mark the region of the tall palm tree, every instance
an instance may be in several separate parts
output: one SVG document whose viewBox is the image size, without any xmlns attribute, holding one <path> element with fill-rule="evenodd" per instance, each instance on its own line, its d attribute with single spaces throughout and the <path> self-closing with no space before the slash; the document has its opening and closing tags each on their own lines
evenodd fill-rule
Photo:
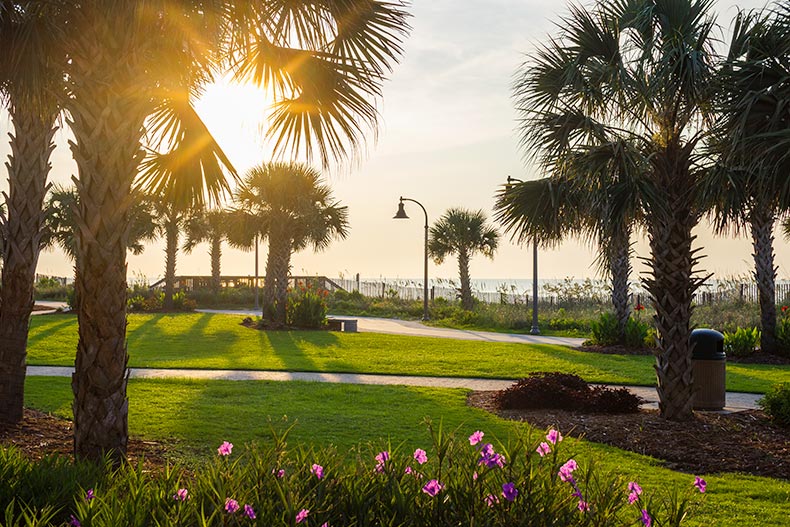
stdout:
<svg viewBox="0 0 790 527">
<path fill-rule="evenodd" d="M 145 152 L 141 146 L 148 125 L 163 133 L 177 126 L 176 113 L 164 114 L 162 119 L 148 119 L 164 102 L 186 107 L 216 72 L 232 68 L 237 79 L 272 88 L 277 100 L 269 133 L 280 151 L 302 151 L 308 156 L 319 155 L 323 163 L 352 153 L 362 143 L 366 127 L 375 125 L 377 116 L 374 98 L 380 96 L 385 74 L 401 54 L 400 42 L 409 28 L 402 2 L 327 0 L 317 2 L 269 1 L 233 2 L 229 1 L 195 2 L 98 0 L 94 2 L 63 2 L 64 13 L 58 36 L 68 50 L 66 107 L 74 137 L 72 152 L 78 167 L 77 187 L 81 198 L 78 218 L 77 245 L 80 255 L 77 276 L 79 335 L 75 373 L 72 384 L 74 396 L 75 455 L 80 458 L 99 459 L 108 454 L 118 461 L 125 456 L 128 433 L 128 401 L 126 395 L 126 275 L 125 257 L 130 201 L 128 197 Z M 196 136 L 181 134 L 182 142 Z"/>
<path fill-rule="evenodd" d="M 315 251 L 326 249 L 333 239 L 345 239 L 348 234 L 348 209 L 333 199 L 330 187 L 324 183 L 317 171 L 303 164 L 275 162 L 254 167 L 246 173 L 243 184 L 233 196 L 238 208 L 231 215 L 232 226 L 229 230 L 229 241 L 234 245 L 242 247 L 252 247 L 256 235 L 268 238 L 268 251 L 262 299 L 264 322 L 276 327 L 286 323 L 287 292 L 291 255 L 311 245 Z"/>
<path fill-rule="evenodd" d="M 710 111 L 717 58 L 713 50 L 711 0 L 598 0 L 589 10 L 573 5 L 569 15 L 563 18 L 556 35 L 530 57 L 520 71 L 515 86 L 516 105 L 521 117 L 521 137 L 524 147 L 551 173 L 562 170 L 566 164 L 612 138 L 634 145 L 648 170 L 638 179 L 651 251 L 650 274 L 644 281 L 656 309 L 655 325 L 659 335 L 656 357 L 657 388 L 661 416 L 682 421 L 692 416 L 692 383 L 690 338 L 691 297 L 702 280 L 695 276 L 696 257 L 691 232 L 703 212 L 699 204 L 698 188 L 707 163 L 698 146 L 709 131 Z"/>
<path fill-rule="evenodd" d="M 185 224 L 186 239 L 183 248 L 189 254 L 200 243 L 209 242 L 209 253 L 211 264 L 211 289 L 215 295 L 219 294 L 221 286 L 221 261 L 222 241 L 226 238 L 228 230 L 227 226 L 228 220 L 226 211 L 219 209 L 203 210 L 194 211 Z"/>
<path fill-rule="evenodd" d="M 777 149 L 776 135 L 790 131 L 790 24 L 787 16 L 790 11 L 743 12 L 738 13 L 726 63 L 721 71 L 718 107 L 720 115 L 711 149 L 720 154 L 718 170 L 713 171 L 706 190 L 711 200 L 716 203 L 716 223 L 719 231 L 750 229 L 753 242 L 754 275 L 758 288 L 761 313 L 761 349 L 772 353 L 778 351 L 776 336 L 776 305 L 775 292 L 776 270 L 773 247 L 773 230 L 777 218 L 790 209 L 790 180 L 787 176 L 790 166 L 785 149 Z"/>
<path fill-rule="evenodd" d="M 44 29 L 53 10 L 44 2 L 14 2 L 0 0 L 0 105 L 8 107 L 14 131 L 11 135 L 11 154 L 7 163 L 9 187 L 6 203 L 8 210 L 3 222 L 3 264 L 0 291 L 0 426 L 22 420 L 26 363 L 26 349 L 29 318 L 33 305 L 35 273 L 43 235 L 43 203 L 47 189 L 47 178 L 51 167 L 50 156 L 55 146 L 53 141 L 59 109 L 56 96 L 62 85 L 65 58 L 51 32 Z"/>
<path fill-rule="evenodd" d="M 45 237 L 43 242 L 46 249 L 57 245 L 71 260 L 76 261 L 79 256 L 75 234 L 78 228 L 77 212 L 80 198 L 74 187 L 64 187 L 54 184 L 47 199 L 45 208 L 46 220 Z M 141 255 L 144 251 L 146 242 L 150 242 L 156 239 L 157 235 L 156 213 L 153 209 L 153 203 L 140 193 L 135 191 L 129 211 L 129 228 L 127 240 L 127 251 L 134 255 Z"/>
<path fill-rule="evenodd" d="M 463 309 L 471 310 L 473 306 L 473 299 L 470 282 L 470 271 L 469 266 L 471 257 L 476 253 L 480 253 L 492 259 L 498 246 L 499 234 L 496 228 L 487 224 L 487 219 L 482 210 L 472 211 L 460 208 L 449 208 L 431 227 L 429 233 L 428 252 L 437 264 L 442 263 L 447 256 L 453 254 L 457 255 L 461 290 L 461 302 Z"/>
</svg>

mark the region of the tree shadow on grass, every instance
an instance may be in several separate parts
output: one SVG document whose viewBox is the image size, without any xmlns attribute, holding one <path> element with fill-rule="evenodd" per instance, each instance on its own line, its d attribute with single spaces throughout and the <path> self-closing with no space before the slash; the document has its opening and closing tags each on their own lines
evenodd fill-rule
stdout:
<svg viewBox="0 0 790 527">
<path fill-rule="evenodd" d="M 31 327 L 29 331 L 28 342 L 28 346 L 35 345 L 44 340 L 63 330 L 69 326 L 74 326 L 75 333 L 77 326 L 76 315 L 37 315 L 35 327 Z M 58 322 L 49 322 L 54 319 L 49 317 L 57 317 Z"/>
</svg>

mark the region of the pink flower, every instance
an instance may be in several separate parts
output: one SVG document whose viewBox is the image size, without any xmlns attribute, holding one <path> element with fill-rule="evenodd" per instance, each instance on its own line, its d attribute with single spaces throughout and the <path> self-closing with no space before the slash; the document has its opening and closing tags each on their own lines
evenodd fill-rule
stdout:
<svg viewBox="0 0 790 527">
<path fill-rule="evenodd" d="M 641 520 L 644 526 L 645 527 L 651 527 L 652 523 L 652 519 L 649 514 L 647 510 L 643 509 L 641 512 L 642 516 L 641 515 Z"/>
<path fill-rule="evenodd" d="M 698 476 L 695 476 L 695 480 L 693 484 L 699 491 L 701 493 L 707 492 L 706 491 L 706 481 L 702 478 Z"/>
<path fill-rule="evenodd" d="M 590 508 L 589 503 L 583 500 L 580 500 L 578 504 L 578 509 L 583 512 L 589 511 Z"/>
<path fill-rule="evenodd" d="M 631 492 L 628 496 L 628 504 L 632 504 L 639 500 L 639 494 L 635 492 Z"/>
<path fill-rule="evenodd" d="M 178 489 L 176 493 L 173 497 L 174 500 L 181 501 L 185 501 L 189 498 L 188 494 L 188 490 L 185 488 L 180 488 L 182 489 Z"/>
<path fill-rule="evenodd" d="M 431 479 L 422 489 L 423 492 L 431 496 L 431 497 L 435 497 L 438 493 L 442 491 L 444 487 L 439 481 L 435 479 Z"/>
<path fill-rule="evenodd" d="M 555 445 L 563 440 L 563 437 L 560 432 L 554 429 L 550 429 L 546 436 L 547 441 Z"/>
<path fill-rule="evenodd" d="M 94 490 L 93 489 L 89 489 L 86 493 L 85 500 L 89 502 L 95 498 Z"/>
<path fill-rule="evenodd" d="M 537 447 L 536 452 L 542 457 L 543 457 L 551 452 L 551 449 L 549 445 L 545 442 L 541 442 L 539 446 Z"/>
<path fill-rule="evenodd" d="M 383 451 L 381 452 L 375 456 L 375 460 L 380 464 L 383 464 L 390 459 L 390 456 L 388 451 Z"/>
<path fill-rule="evenodd" d="M 227 456 L 231 454 L 233 448 L 233 444 L 227 441 L 223 441 L 223 442 L 218 448 L 218 454 L 221 456 Z"/>
<path fill-rule="evenodd" d="M 322 466 L 317 464 L 313 464 L 311 468 L 311 473 L 313 473 L 319 480 L 323 478 L 324 474 L 324 470 Z"/>
<path fill-rule="evenodd" d="M 282 479 L 285 475 L 285 471 L 284 469 L 280 469 L 275 472 L 274 468 L 272 472 L 278 479 Z"/>
<path fill-rule="evenodd" d="M 478 430 L 469 436 L 469 443 L 473 446 L 478 444 L 482 439 L 484 435 L 484 433 L 483 432 Z"/>
<path fill-rule="evenodd" d="M 628 491 L 636 493 L 637 495 L 641 495 L 643 491 L 639 484 L 635 482 L 629 482 L 628 485 Z"/>
<path fill-rule="evenodd" d="M 329 523 L 327 522 L 326 522 L 322 524 L 321 527 L 329 527 Z"/>
<path fill-rule="evenodd" d="M 502 494 L 504 498 L 511 502 L 515 500 L 518 495 L 518 491 L 515 487 L 515 485 L 513 482 L 509 482 L 502 485 L 502 490 L 503 488 Z"/>
<path fill-rule="evenodd" d="M 243 509 L 246 516 L 251 519 L 256 519 L 256 515 L 252 506 L 245 504 Z"/>
<path fill-rule="evenodd" d="M 475 472 L 474 470 L 473 475 L 473 481 L 477 481 L 479 476 L 476 470 Z"/>
<path fill-rule="evenodd" d="M 578 466 L 574 459 L 570 459 L 564 464 L 560 468 L 558 474 L 563 482 L 572 482 L 573 480 L 572 472 L 578 468 Z"/>
<path fill-rule="evenodd" d="M 407 466 L 404 471 L 405 474 L 413 474 L 414 472 L 411 466 Z"/>
<path fill-rule="evenodd" d="M 225 507 L 224 506 L 225 509 L 229 514 L 233 514 L 239 510 L 239 505 L 237 501 L 231 498 L 226 498 Z"/>
<path fill-rule="evenodd" d="M 488 507 L 492 507 L 497 504 L 499 503 L 499 498 L 492 494 L 490 494 L 484 498 L 485 503 Z"/>
<path fill-rule="evenodd" d="M 308 516 L 310 511 L 307 509 L 301 509 L 297 514 L 295 518 L 296 524 L 301 523 L 306 520 Z"/>
<path fill-rule="evenodd" d="M 418 448 L 419 449 L 416 449 L 413 456 L 416 461 L 420 464 L 424 464 L 427 460 L 427 455 L 426 451 L 423 450 Z"/>
<path fill-rule="evenodd" d="M 69 525 L 73 527 L 81 527 L 81 523 L 80 522 L 74 515 L 70 515 Z"/>
</svg>

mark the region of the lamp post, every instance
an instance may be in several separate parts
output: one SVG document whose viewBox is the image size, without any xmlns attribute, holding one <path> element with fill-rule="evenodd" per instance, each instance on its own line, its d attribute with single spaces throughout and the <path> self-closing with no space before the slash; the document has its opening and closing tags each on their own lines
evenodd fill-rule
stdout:
<svg viewBox="0 0 790 527">
<path fill-rule="evenodd" d="M 533 237 L 533 280 L 532 278 L 533 291 L 532 327 L 531 328 L 530 333 L 534 335 L 540 334 L 538 323 L 538 260 L 537 239 Z M 506 187 L 509 190 L 512 186 L 514 182 L 523 183 L 522 180 L 508 176 Z"/>
<path fill-rule="evenodd" d="M 254 299 L 255 303 L 254 308 L 256 311 L 260 309 L 259 298 L 259 261 L 258 242 L 259 238 L 256 232 L 255 239 L 255 264 Z"/>
<path fill-rule="evenodd" d="M 425 321 L 429 320 L 428 305 L 428 217 L 427 212 L 424 206 L 416 200 L 408 198 L 400 197 L 397 214 L 392 219 L 409 219 L 404 208 L 404 202 L 407 201 L 415 203 L 420 206 L 425 216 L 424 231 L 424 276 L 423 315 L 422 320 Z"/>
</svg>

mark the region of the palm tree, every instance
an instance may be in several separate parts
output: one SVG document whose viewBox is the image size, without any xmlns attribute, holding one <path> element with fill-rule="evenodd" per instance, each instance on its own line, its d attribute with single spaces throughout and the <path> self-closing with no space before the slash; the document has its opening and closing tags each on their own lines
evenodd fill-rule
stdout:
<svg viewBox="0 0 790 527">
<path fill-rule="evenodd" d="M 450 208 L 430 227 L 428 246 L 429 253 L 437 264 L 441 264 L 448 255 L 456 254 L 458 258 L 461 300 L 462 308 L 470 311 L 473 307 L 473 299 L 470 282 L 470 275 L 469 266 L 471 257 L 478 252 L 492 259 L 498 244 L 499 234 L 495 228 L 487 224 L 487 219 L 482 210 L 471 211 L 460 208 Z"/>
<path fill-rule="evenodd" d="M 62 86 L 62 70 L 64 55 L 58 51 L 58 43 L 51 33 L 43 30 L 52 11 L 46 3 L 1 1 L 0 7 L 0 105 L 8 107 L 14 131 L 11 135 L 11 154 L 7 163 L 9 188 L 6 198 L 7 214 L 3 222 L 3 264 L 0 291 L 0 425 L 19 422 L 23 415 L 24 387 L 26 367 L 26 349 L 29 318 L 33 305 L 35 273 L 43 234 L 43 203 L 47 189 L 47 178 L 51 167 L 50 156 L 54 148 L 53 138 L 59 111 L 56 95 Z"/>
<path fill-rule="evenodd" d="M 691 232 L 703 212 L 697 191 L 707 163 L 698 146 L 707 134 L 717 58 L 713 51 L 711 0 L 598 0 L 590 10 L 574 6 L 546 45 L 530 55 L 515 84 L 516 105 L 521 117 L 521 137 L 524 147 L 551 173 L 562 172 L 567 163 L 614 139 L 633 146 L 647 168 L 638 180 L 651 251 L 650 274 L 644 281 L 656 309 L 655 324 L 659 336 L 656 366 L 660 414 L 667 419 L 684 420 L 692 416 L 692 371 L 689 339 L 692 295 L 702 280 L 695 276 L 696 257 Z M 575 177 L 595 177 L 578 173 Z"/>
<path fill-rule="evenodd" d="M 277 0 L 262 2 L 192 2 L 99 0 L 95 2 L 63 2 L 59 38 L 68 51 L 66 108 L 75 138 L 71 148 L 78 167 L 77 187 L 80 197 L 77 248 L 80 255 L 77 276 L 79 335 L 75 373 L 72 384 L 74 395 L 75 456 L 97 460 L 108 454 L 118 461 L 126 455 L 128 402 L 126 395 L 126 242 L 131 192 L 144 152 L 140 144 L 147 130 L 165 132 L 178 126 L 177 112 L 162 114 L 162 119 L 148 119 L 160 106 L 169 103 L 185 108 L 213 74 L 231 67 L 237 79 L 272 88 L 277 100 L 269 133 L 280 151 L 304 152 L 308 157 L 318 154 L 324 163 L 348 155 L 362 143 L 366 125 L 375 125 L 377 116 L 374 98 L 379 96 L 386 72 L 401 54 L 400 43 L 408 28 L 402 2 L 371 0 L 363 3 L 334 0 L 307 3 Z M 185 142 L 200 135 L 185 133 L 179 139 Z M 181 152 L 196 157 L 187 147 Z"/>
<path fill-rule="evenodd" d="M 190 253 L 199 243 L 206 242 L 210 244 L 209 253 L 211 264 L 211 287 L 214 295 L 218 295 L 221 287 L 221 248 L 222 242 L 227 236 L 227 212 L 218 208 L 210 210 L 199 210 L 195 212 L 186 220 L 185 227 L 186 240 L 183 247 L 186 252 Z"/>
<path fill-rule="evenodd" d="M 229 240 L 234 246 L 250 248 L 254 243 L 255 235 L 268 238 L 268 251 L 262 299 L 264 322 L 275 327 L 282 327 L 286 321 L 287 290 L 291 255 L 311 245 L 315 251 L 326 249 L 333 239 L 345 239 L 348 233 L 348 216 L 347 207 L 341 206 L 333 199 L 330 187 L 322 182 L 320 173 L 304 164 L 275 162 L 254 167 L 246 173 L 243 184 L 233 196 L 238 208 L 231 214 L 229 234 Z"/>
<path fill-rule="evenodd" d="M 600 172 L 596 178 L 575 177 L 566 174 L 518 183 L 505 188 L 498 194 L 495 208 L 498 219 L 520 244 L 531 240 L 548 247 L 557 245 L 568 236 L 580 237 L 597 243 L 599 248 L 598 264 L 600 272 L 607 275 L 611 282 L 612 302 L 618 322 L 620 338 L 624 342 L 626 325 L 630 316 L 629 299 L 629 279 L 631 272 L 631 231 L 640 218 L 639 195 L 629 176 L 637 171 L 629 163 L 637 161 L 629 148 L 616 144 L 600 146 L 597 152 L 603 161 Z M 592 154 L 578 160 L 588 172 L 591 165 L 599 161 Z"/>
<path fill-rule="evenodd" d="M 758 288 L 761 313 L 761 350 L 773 353 L 778 351 L 776 336 L 776 305 L 775 292 L 776 270 L 773 247 L 773 232 L 776 219 L 790 208 L 790 180 L 787 176 L 790 165 L 785 150 L 776 148 L 776 135 L 790 131 L 790 25 L 787 13 L 776 12 L 740 12 L 737 17 L 727 60 L 721 74 L 718 107 L 720 114 L 717 124 L 717 135 L 712 142 L 712 149 L 720 154 L 718 169 L 713 171 L 706 190 L 711 200 L 716 203 L 716 224 L 720 232 L 749 229 L 753 240 L 754 275 Z"/>
<path fill-rule="evenodd" d="M 56 245 L 72 260 L 76 262 L 79 256 L 75 234 L 78 228 L 77 212 L 80 198 L 74 187 L 63 187 L 56 184 L 50 192 L 45 207 L 45 237 L 43 241 L 44 248 L 50 248 Z M 153 209 L 153 203 L 140 193 L 135 191 L 132 196 L 133 200 L 129 210 L 129 228 L 127 238 L 127 251 L 134 255 L 141 255 L 145 248 L 145 242 L 150 242 L 156 239 L 157 231 L 156 215 Z"/>
</svg>

